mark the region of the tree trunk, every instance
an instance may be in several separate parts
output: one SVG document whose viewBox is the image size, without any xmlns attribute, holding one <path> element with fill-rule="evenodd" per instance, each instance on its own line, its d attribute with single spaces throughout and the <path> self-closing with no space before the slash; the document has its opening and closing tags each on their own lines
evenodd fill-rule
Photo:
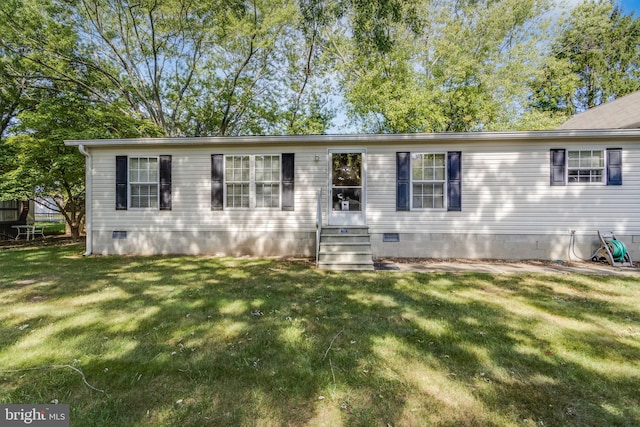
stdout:
<svg viewBox="0 0 640 427">
<path fill-rule="evenodd" d="M 69 226 L 70 233 L 71 235 L 74 239 L 78 239 L 80 236 L 80 230 L 81 226 L 78 224 L 73 224 Z"/>
</svg>

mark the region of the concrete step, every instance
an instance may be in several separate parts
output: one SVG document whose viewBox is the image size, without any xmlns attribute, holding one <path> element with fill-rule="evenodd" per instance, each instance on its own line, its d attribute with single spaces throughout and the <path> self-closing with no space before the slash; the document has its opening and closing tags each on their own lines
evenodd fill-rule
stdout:
<svg viewBox="0 0 640 427">
<path fill-rule="evenodd" d="M 319 249 L 321 253 L 346 252 L 367 252 L 371 255 L 371 245 L 369 241 L 365 242 L 321 242 Z"/>
<path fill-rule="evenodd" d="M 323 226 L 321 231 L 322 235 L 369 235 L 368 227 L 364 226 Z"/>
<path fill-rule="evenodd" d="M 358 227 L 346 226 L 339 227 L 323 227 L 320 238 L 318 260 L 318 268 L 324 270 L 349 271 L 349 270 L 370 271 L 374 269 L 370 238 L 368 227 L 356 226 Z"/>
<path fill-rule="evenodd" d="M 372 257 L 371 250 L 367 252 L 340 252 L 326 253 L 320 252 L 319 257 L 319 262 L 344 263 L 351 263 L 355 262 L 360 263 L 368 263 L 372 261 Z"/>
<path fill-rule="evenodd" d="M 373 262 L 369 263 L 348 263 L 342 262 L 338 263 L 326 262 L 318 262 L 318 268 L 322 270 L 345 271 L 373 271 L 374 267 Z"/>
<path fill-rule="evenodd" d="M 354 234 L 342 235 L 330 234 L 325 235 L 321 235 L 321 243 L 370 243 L 370 235 Z"/>
</svg>

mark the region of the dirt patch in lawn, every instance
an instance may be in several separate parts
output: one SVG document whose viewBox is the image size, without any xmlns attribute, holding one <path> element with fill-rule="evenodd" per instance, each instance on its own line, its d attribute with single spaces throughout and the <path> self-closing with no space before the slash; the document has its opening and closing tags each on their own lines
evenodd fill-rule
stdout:
<svg viewBox="0 0 640 427">
<path fill-rule="evenodd" d="M 480 272 L 496 274 L 507 273 L 546 273 L 608 275 L 637 275 L 640 271 L 638 263 L 634 263 L 634 267 L 614 267 L 604 262 L 552 260 L 513 260 L 446 258 L 441 259 L 431 258 L 385 258 L 376 260 L 375 265 L 376 270 L 385 270 L 435 272 Z"/>
<path fill-rule="evenodd" d="M 44 238 L 37 238 L 32 240 L 18 239 L 19 240 L 8 239 L 0 240 L 0 250 L 5 249 L 25 248 L 34 247 L 63 246 L 85 242 L 85 237 L 76 238 L 66 235 L 56 235 L 54 236 L 48 236 Z"/>
</svg>

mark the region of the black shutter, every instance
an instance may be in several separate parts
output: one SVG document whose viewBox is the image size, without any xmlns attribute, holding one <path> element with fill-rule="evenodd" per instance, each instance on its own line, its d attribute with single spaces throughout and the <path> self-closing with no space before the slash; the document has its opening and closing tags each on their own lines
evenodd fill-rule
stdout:
<svg viewBox="0 0 640 427">
<path fill-rule="evenodd" d="M 410 211 L 410 206 L 410 152 L 396 152 L 396 211 Z"/>
<path fill-rule="evenodd" d="M 562 186 L 566 185 L 565 173 L 565 157 L 566 157 L 564 149 L 550 149 L 550 186 Z"/>
<path fill-rule="evenodd" d="M 116 204 L 116 210 L 127 210 L 128 202 L 127 203 L 128 195 L 128 160 L 127 156 L 116 156 L 116 198 L 115 196 Z"/>
<path fill-rule="evenodd" d="M 221 154 L 213 154 L 211 157 L 211 210 L 223 210 L 224 206 L 224 156 Z"/>
<path fill-rule="evenodd" d="M 282 170 L 282 211 L 294 211 L 294 189 L 295 167 L 295 153 L 282 153 L 282 162 L 281 166 Z"/>
<path fill-rule="evenodd" d="M 447 211 L 461 211 L 461 191 L 462 165 L 461 152 L 447 152 L 447 159 L 448 178 L 447 180 L 448 196 Z"/>
<path fill-rule="evenodd" d="M 172 198 L 171 194 L 172 188 L 171 178 L 172 166 L 172 157 L 169 155 L 162 155 L 159 157 L 160 165 L 160 210 L 172 210 Z"/>
<path fill-rule="evenodd" d="M 607 172 L 606 170 L 607 182 L 606 180 L 607 185 L 622 185 L 622 149 L 618 148 L 611 148 L 607 150 Z"/>
</svg>

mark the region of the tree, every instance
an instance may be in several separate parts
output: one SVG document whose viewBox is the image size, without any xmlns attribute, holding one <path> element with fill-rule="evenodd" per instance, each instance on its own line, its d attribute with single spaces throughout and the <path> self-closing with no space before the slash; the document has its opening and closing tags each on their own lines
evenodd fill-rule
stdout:
<svg viewBox="0 0 640 427">
<path fill-rule="evenodd" d="M 11 135 L 2 143 L 3 160 L 0 172 L 0 194 L 3 199 L 23 200 L 32 199 L 48 205 L 63 215 L 74 236 L 78 236 L 84 222 L 84 158 L 77 150 L 64 146 L 64 139 L 83 139 L 146 136 L 159 135 L 158 128 L 147 121 L 138 119 L 127 103 L 118 97 L 103 73 L 77 59 L 89 56 L 76 32 L 64 21 L 70 17 L 64 9 L 57 10 L 54 3 L 12 3 L 14 7 L 22 7 L 22 19 L 18 22 L 8 9 L 2 9 L 2 22 L 13 24 L 5 26 L 0 41 L 6 59 L 11 58 L 22 67 L 13 66 L 15 72 L 4 74 L 10 84 L 23 86 L 28 95 L 28 103 L 22 98 L 16 97 L 18 106 L 14 112 Z"/>
<path fill-rule="evenodd" d="M 0 175 L 5 171 L 10 170 L 15 161 L 15 154 L 5 143 L 5 136 L 15 117 L 20 110 L 23 97 L 24 88 L 19 79 L 9 77 L 10 73 L 9 69 L 11 66 L 11 59 L 7 57 L 0 48 L 0 87 Z"/>
<path fill-rule="evenodd" d="M 412 1 L 405 5 L 389 0 L 377 0 L 392 9 L 385 22 L 387 28 L 370 31 L 374 34 L 384 31 L 383 44 L 361 46 L 357 41 L 350 41 L 348 31 L 342 32 L 342 39 L 334 43 L 337 57 L 342 60 L 342 83 L 352 116 L 361 122 L 366 130 L 377 132 L 460 131 L 506 128 L 514 126 L 529 90 L 527 83 L 537 65 L 538 40 L 544 34 L 540 30 L 546 22 L 545 13 L 550 5 L 546 0 L 452 1 Z"/>
<path fill-rule="evenodd" d="M 42 94 L 35 108 L 19 113 L 18 133 L 8 139 L 7 144 L 17 156 L 13 168 L 2 176 L 0 187 L 0 193 L 13 199 L 33 199 L 63 215 L 74 237 L 78 236 L 83 227 L 85 211 L 85 168 L 85 159 L 76 148 L 64 146 L 64 140 L 131 137 L 154 135 L 154 125 L 121 114 L 122 106 L 91 101 L 82 88 L 58 83 Z"/>
<path fill-rule="evenodd" d="M 224 23 L 224 36 L 219 38 L 217 50 L 209 56 L 188 92 L 188 103 L 185 128 L 195 135 L 281 134 L 286 133 L 323 133 L 329 126 L 332 114 L 326 103 L 327 86 L 322 84 L 328 68 L 324 64 L 320 43 L 322 27 L 316 22 L 303 20 L 299 3 L 289 0 L 256 0 L 245 4 L 245 9 L 240 13 L 229 14 Z"/>
<path fill-rule="evenodd" d="M 302 19 L 300 5 L 294 0 L 211 1 L 201 0 L 6 0 L 0 4 L 0 107 L 2 130 L 0 137 L 0 195 L 3 199 L 37 199 L 63 214 L 73 234 L 78 236 L 84 220 L 84 158 L 74 149 L 64 146 L 63 140 L 171 135 L 233 135 L 247 133 L 322 133 L 328 127 L 331 116 L 321 83 L 324 71 L 319 44 L 322 29 L 321 16 L 315 15 L 317 25 Z M 2 138 L 9 125 L 13 126 L 10 139 Z"/>
<path fill-rule="evenodd" d="M 306 132 L 308 126 L 320 131 L 326 130 L 331 113 L 323 101 L 322 78 L 310 70 L 320 71 L 317 31 L 305 32 L 300 6 L 296 0 L 211 1 L 207 0 L 10 0 L 0 5 L 0 21 L 13 30 L 15 43 L 5 43 L 53 79 L 61 79 L 83 85 L 82 79 L 75 75 L 62 74 L 63 70 L 91 69 L 105 83 L 98 88 L 84 87 L 95 98 L 109 104 L 113 98 L 125 100 L 123 113 L 151 121 L 167 135 L 228 135 L 264 133 Z M 49 42 L 55 38 L 49 30 L 44 40 L 36 35 L 41 29 L 56 27 L 61 34 L 75 34 L 80 49 L 69 51 L 64 44 L 59 45 Z"/>
<path fill-rule="evenodd" d="M 8 55 L 0 46 L 0 142 L 11 125 L 13 120 L 23 106 L 25 93 L 27 89 L 27 76 L 23 75 L 18 69 L 19 59 Z"/>
<path fill-rule="evenodd" d="M 185 108 L 185 96 L 191 85 L 205 53 L 205 48 L 216 45 L 216 33 L 210 30 L 226 15 L 226 10 L 240 7 L 238 2 L 215 2 L 206 8 L 203 1 L 169 1 L 147 0 L 139 1 L 117 0 L 78 0 L 73 2 L 72 11 L 77 20 L 73 23 L 87 47 L 96 53 L 91 57 L 71 58 L 93 68 L 107 78 L 113 87 L 139 116 L 149 119 L 167 135 L 175 135 L 184 132 L 178 125 Z"/>
<path fill-rule="evenodd" d="M 335 12 L 331 6 L 316 0 L 299 0 L 300 17 L 293 38 L 289 38 L 286 49 L 289 53 L 299 51 L 299 45 L 304 46 L 302 53 L 286 55 L 288 67 L 287 75 L 292 76 L 289 86 L 290 99 L 285 114 L 287 125 L 285 133 L 289 134 L 308 133 L 323 133 L 328 128 L 335 113 L 332 109 L 327 107 L 328 99 L 333 88 L 333 84 L 328 76 L 332 74 L 334 63 L 326 52 L 329 25 Z"/>
<path fill-rule="evenodd" d="M 26 69 L 24 64 L 20 55 L 14 53 L 10 50 L 5 48 L 0 43 L 0 175 L 14 167 L 15 163 L 16 153 L 5 142 L 6 137 L 15 123 L 15 117 L 30 104 L 30 83 L 31 73 Z M 0 24 L 0 40 L 4 40 L 6 35 L 7 28 Z M 0 200 L 6 200 L 1 193 Z"/>
<path fill-rule="evenodd" d="M 574 9 L 553 46 L 550 55 L 545 61 L 544 72 L 531 83 L 533 94 L 531 101 L 532 108 L 567 117 L 640 89 L 640 19 L 631 15 L 626 15 L 610 0 L 590 0 L 581 4 Z"/>
</svg>

